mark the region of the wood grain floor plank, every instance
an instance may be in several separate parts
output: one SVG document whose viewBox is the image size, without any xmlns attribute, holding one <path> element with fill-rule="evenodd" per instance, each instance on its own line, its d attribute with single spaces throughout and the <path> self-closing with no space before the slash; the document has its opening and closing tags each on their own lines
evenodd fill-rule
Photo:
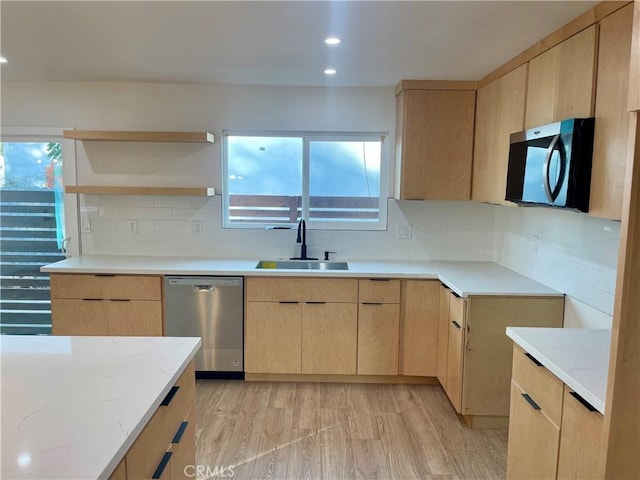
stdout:
<svg viewBox="0 0 640 480">
<path fill-rule="evenodd" d="M 346 409 L 321 409 L 321 427 L 318 440 L 321 447 L 322 457 L 322 477 L 325 479 L 335 479 L 340 478 L 351 479 L 355 477 L 355 468 L 350 435 L 350 430 L 348 413 Z"/>
<path fill-rule="evenodd" d="M 440 480 L 477 479 L 503 479 L 506 471 L 507 430 L 472 430 L 459 420 L 441 387 L 434 385 L 397 385 L 254 382 L 198 380 L 196 391 L 197 426 L 196 433 L 197 463 L 218 470 L 232 466 L 235 480 L 263 480 L 306 479 L 310 480 L 359 479 Z"/>
<path fill-rule="evenodd" d="M 294 480 L 317 480 L 323 478 L 322 475 L 321 457 L 322 453 L 318 440 L 317 430 L 311 429 L 294 429 L 292 432 L 292 440 L 290 446 L 289 461 L 286 478 Z"/>
<path fill-rule="evenodd" d="M 319 383 L 300 383 L 296 385 L 296 397 L 294 409 L 294 427 L 300 429 L 307 430 L 309 429 L 317 431 L 320 427 Z"/>
<path fill-rule="evenodd" d="M 350 425 L 350 433 L 351 439 L 368 440 L 380 439 L 380 434 L 375 416 L 371 410 L 367 395 L 367 391 L 370 385 L 362 384 L 350 385 L 347 396 L 347 402 Z"/>
<path fill-rule="evenodd" d="M 383 444 L 381 440 L 360 440 L 356 439 L 351 441 L 354 460 L 355 472 L 355 478 L 358 480 L 383 480 L 390 479 L 391 475 L 387 467 Z"/>
</svg>

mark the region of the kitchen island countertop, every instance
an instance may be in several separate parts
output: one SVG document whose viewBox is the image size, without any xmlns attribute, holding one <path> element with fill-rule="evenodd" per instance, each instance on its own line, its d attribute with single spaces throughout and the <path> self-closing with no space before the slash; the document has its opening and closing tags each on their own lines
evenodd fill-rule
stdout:
<svg viewBox="0 0 640 480">
<path fill-rule="evenodd" d="M 1 412 L 2 467 L 0 477 L 8 479 L 88 479 L 107 478 L 122 459 L 157 408 L 189 363 L 201 344 L 200 338 L 146 337 L 86 337 L 1 335 L 0 340 L 1 369 L 2 373 Z"/>
<path fill-rule="evenodd" d="M 428 279 L 439 279 L 461 297 L 493 295 L 542 296 L 554 296 L 563 294 L 494 262 L 454 261 L 349 261 L 349 270 L 310 270 L 256 269 L 257 259 L 219 259 L 186 257 L 106 256 L 84 256 L 74 257 L 42 267 L 42 272 L 57 273 L 142 274 L 161 275 L 224 275 L 322 277 L 354 277 L 371 278 L 382 277 Z"/>
</svg>

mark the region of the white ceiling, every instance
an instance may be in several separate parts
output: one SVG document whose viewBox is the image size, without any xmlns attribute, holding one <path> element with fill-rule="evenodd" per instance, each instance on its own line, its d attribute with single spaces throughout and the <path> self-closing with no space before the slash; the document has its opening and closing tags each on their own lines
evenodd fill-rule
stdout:
<svg viewBox="0 0 640 480">
<path fill-rule="evenodd" d="M 10 59 L 1 68 L 2 80 L 46 80 L 256 84 L 265 85 L 384 86 L 392 86 L 402 79 L 444 79 L 477 80 L 542 38 L 598 3 L 591 1 L 329 1 L 229 1 L 63 2 L 51 1 L 39 2 L 2 0 L 0 4 L 1 37 L 0 54 Z M 336 35 L 344 39 L 341 45 L 329 47 L 322 42 L 327 35 Z M 333 77 L 326 77 L 322 71 L 330 65 L 339 72 Z"/>
</svg>

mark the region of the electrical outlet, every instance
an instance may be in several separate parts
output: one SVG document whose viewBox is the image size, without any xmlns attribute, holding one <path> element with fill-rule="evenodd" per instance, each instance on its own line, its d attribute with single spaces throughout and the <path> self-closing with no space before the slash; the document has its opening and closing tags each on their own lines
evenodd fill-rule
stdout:
<svg viewBox="0 0 640 480">
<path fill-rule="evenodd" d="M 128 220 L 128 233 L 131 234 L 137 234 L 138 232 L 138 227 L 137 220 Z"/>
<path fill-rule="evenodd" d="M 396 235 L 398 239 L 411 239 L 412 237 L 412 227 L 409 223 L 404 225 L 398 225 L 397 227 L 397 231 Z"/>
<path fill-rule="evenodd" d="M 202 234 L 203 224 L 202 226 L 202 221 L 192 221 L 191 224 L 191 229 L 192 235 L 197 236 L 201 235 Z"/>
<path fill-rule="evenodd" d="M 91 233 L 91 222 L 89 218 L 86 218 L 82 220 L 82 222 L 81 229 L 83 233 Z"/>
</svg>

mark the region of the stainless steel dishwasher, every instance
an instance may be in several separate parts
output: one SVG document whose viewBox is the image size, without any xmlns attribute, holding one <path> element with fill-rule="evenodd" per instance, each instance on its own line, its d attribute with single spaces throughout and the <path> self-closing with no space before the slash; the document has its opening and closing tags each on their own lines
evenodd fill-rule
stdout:
<svg viewBox="0 0 640 480">
<path fill-rule="evenodd" d="M 202 338 L 202 345 L 195 357 L 195 369 L 198 377 L 229 378 L 244 378 L 243 357 L 243 277 L 179 276 L 165 277 L 165 336 L 198 336 Z"/>
</svg>

